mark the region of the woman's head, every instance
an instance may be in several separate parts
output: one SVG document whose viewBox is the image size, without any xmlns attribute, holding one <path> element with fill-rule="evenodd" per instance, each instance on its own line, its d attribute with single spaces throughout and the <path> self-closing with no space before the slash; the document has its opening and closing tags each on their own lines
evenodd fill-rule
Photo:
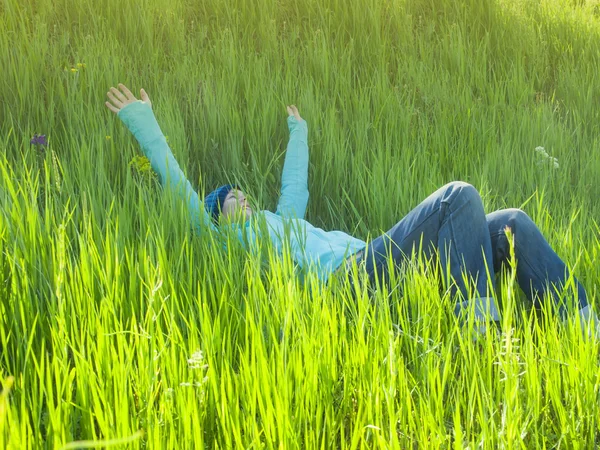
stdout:
<svg viewBox="0 0 600 450">
<path fill-rule="evenodd" d="M 251 216 L 252 210 L 248 204 L 246 196 L 237 185 L 224 185 L 209 194 L 205 199 L 205 207 L 215 222 L 219 223 L 219 220 L 234 221 L 240 220 L 244 221 Z"/>
<path fill-rule="evenodd" d="M 233 188 L 228 193 L 223 202 L 221 212 L 222 219 L 228 221 L 237 221 L 239 217 L 244 221 L 252 216 L 252 210 L 247 201 L 246 195 L 240 189 Z"/>
</svg>

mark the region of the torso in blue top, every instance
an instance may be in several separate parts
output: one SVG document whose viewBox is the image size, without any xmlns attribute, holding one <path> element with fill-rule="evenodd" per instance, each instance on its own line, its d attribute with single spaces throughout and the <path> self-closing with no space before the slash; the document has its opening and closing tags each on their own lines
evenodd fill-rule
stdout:
<svg viewBox="0 0 600 450">
<path fill-rule="evenodd" d="M 307 184 L 308 180 L 308 128 L 305 120 L 298 120 L 293 116 L 288 116 L 288 125 L 290 133 L 283 170 L 281 194 L 275 214 L 267 210 L 258 211 L 243 225 L 234 225 L 242 243 L 264 238 L 261 234 L 261 223 L 266 226 L 269 237 L 277 251 L 281 253 L 284 245 L 288 243 L 292 258 L 302 270 L 315 269 L 319 279 L 326 281 L 331 273 L 341 264 L 346 257 L 364 248 L 367 243 L 340 231 L 325 231 L 312 225 L 304 219 L 309 196 Z M 171 151 L 150 107 L 144 101 L 137 101 L 126 106 L 119 111 L 118 116 L 134 135 L 166 190 L 187 202 L 195 232 L 200 232 L 208 227 L 218 231 L 204 207 L 203 203 L 181 170 Z"/>
<path fill-rule="evenodd" d="M 267 225 L 270 238 L 278 252 L 282 253 L 284 243 L 288 243 L 291 256 L 301 269 L 306 270 L 315 269 L 319 279 L 327 281 L 329 275 L 343 262 L 344 258 L 364 248 L 366 243 L 341 231 L 327 231 L 313 226 L 304 219 L 283 217 L 269 211 L 263 210 L 253 215 L 246 223 L 245 229 L 238 229 L 240 241 L 244 242 L 244 238 L 252 240 L 261 238 L 259 221 L 264 218 Z"/>
</svg>

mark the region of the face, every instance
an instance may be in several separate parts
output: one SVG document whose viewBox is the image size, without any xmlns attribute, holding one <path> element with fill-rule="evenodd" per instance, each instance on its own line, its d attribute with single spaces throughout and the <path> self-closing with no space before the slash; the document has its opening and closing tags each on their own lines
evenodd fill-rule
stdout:
<svg viewBox="0 0 600 450">
<path fill-rule="evenodd" d="M 222 218 L 227 221 L 236 221 L 240 219 L 244 221 L 252 216 L 252 211 L 248 203 L 245 195 L 242 191 L 235 189 L 231 189 L 227 195 L 224 201 L 221 214 Z"/>
</svg>

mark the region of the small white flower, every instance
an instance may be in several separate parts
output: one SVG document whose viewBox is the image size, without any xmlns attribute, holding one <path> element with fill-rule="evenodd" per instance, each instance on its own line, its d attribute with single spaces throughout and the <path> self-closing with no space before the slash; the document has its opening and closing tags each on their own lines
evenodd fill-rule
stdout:
<svg viewBox="0 0 600 450">
<path fill-rule="evenodd" d="M 192 369 L 205 369 L 209 366 L 207 364 L 203 364 L 204 360 L 203 354 L 202 350 L 197 350 L 197 351 L 193 353 L 189 359 L 187 360 L 189 368 Z"/>
<path fill-rule="evenodd" d="M 547 164 L 555 169 L 558 169 L 559 167 L 558 159 L 549 155 L 545 150 L 543 147 L 539 146 L 535 148 L 535 150 L 541 157 L 541 159 L 536 162 L 536 165 L 540 166 L 545 165 Z"/>
<path fill-rule="evenodd" d="M 180 386 L 188 387 L 191 386 L 191 383 L 187 382 L 182 382 L 181 381 Z"/>
<path fill-rule="evenodd" d="M 545 151 L 544 147 L 539 146 L 535 148 L 535 151 L 542 155 L 543 157 L 548 158 L 549 156 L 547 152 Z"/>
</svg>

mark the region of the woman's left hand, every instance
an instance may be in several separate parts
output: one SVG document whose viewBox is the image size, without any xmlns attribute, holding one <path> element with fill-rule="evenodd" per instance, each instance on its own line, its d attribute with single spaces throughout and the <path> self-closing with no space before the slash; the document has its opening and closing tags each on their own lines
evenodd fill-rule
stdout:
<svg viewBox="0 0 600 450">
<path fill-rule="evenodd" d="M 127 87 L 120 83 L 117 85 L 121 91 L 113 87 L 106 93 L 111 102 L 105 102 L 106 107 L 116 114 L 122 109 L 129 104 L 138 101 L 136 97 L 131 92 Z M 151 102 L 148 95 L 143 88 L 140 91 L 141 100 L 146 103 L 152 108 Z"/>
</svg>

